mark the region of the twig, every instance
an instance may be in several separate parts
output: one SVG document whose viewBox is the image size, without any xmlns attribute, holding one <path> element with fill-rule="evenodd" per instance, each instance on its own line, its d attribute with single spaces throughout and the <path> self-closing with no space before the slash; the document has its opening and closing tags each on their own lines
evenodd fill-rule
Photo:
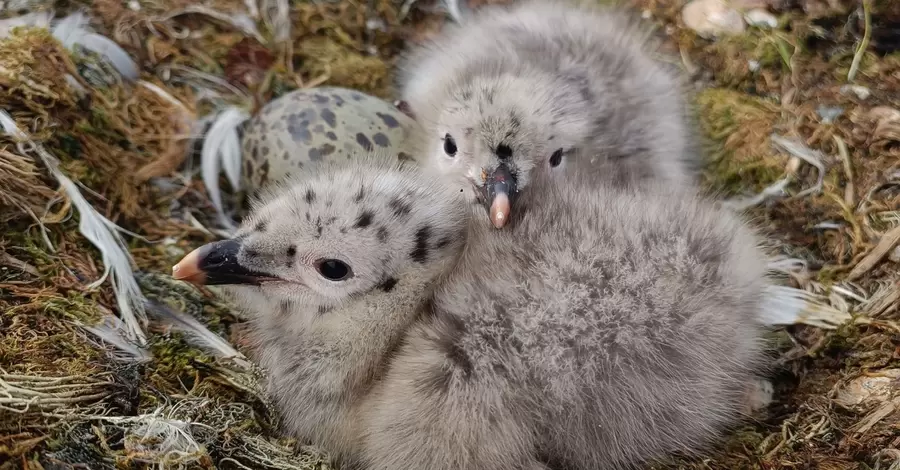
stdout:
<svg viewBox="0 0 900 470">
<path fill-rule="evenodd" d="M 855 204 L 855 193 L 853 181 L 854 177 L 848 149 L 842 138 L 837 135 L 833 135 L 833 139 L 837 146 L 839 154 L 843 163 L 844 169 L 847 179 L 844 194 L 844 199 L 847 206 L 852 208 Z"/>
<path fill-rule="evenodd" d="M 854 55 L 847 78 L 848 82 L 852 82 L 855 78 L 862 59 L 869 44 L 871 36 L 871 14 L 870 10 L 871 4 L 871 0 L 863 0 L 863 9 L 865 29 L 863 37 Z"/>
<path fill-rule="evenodd" d="M 900 225 L 892 229 L 883 235 L 878 243 L 851 271 L 848 275 L 847 279 L 851 281 L 857 279 L 877 265 L 885 255 L 891 251 L 900 241 Z"/>
</svg>

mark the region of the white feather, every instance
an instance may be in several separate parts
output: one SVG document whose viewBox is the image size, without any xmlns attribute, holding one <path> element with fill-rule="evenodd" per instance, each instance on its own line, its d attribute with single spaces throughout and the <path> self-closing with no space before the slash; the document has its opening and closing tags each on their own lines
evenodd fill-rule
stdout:
<svg viewBox="0 0 900 470">
<path fill-rule="evenodd" d="M 83 196 L 75 183 L 61 172 L 58 160 L 39 144 L 33 141 L 17 127 L 16 123 L 5 110 L 0 110 L 0 123 L 5 132 L 19 141 L 19 150 L 24 154 L 30 150 L 37 153 L 53 177 L 58 180 L 80 216 L 79 231 L 100 251 L 105 269 L 103 275 L 87 287 L 95 288 L 109 278 L 115 293 L 118 307 L 127 329 L 129 339 L 143 345 L 146 340 L 142 325 L 146 320 L 143 308 L 144 299 L 132 271 L 132 260 L 125 243 L 118 232 L 122 229 L 98 213 Z"/>
<path fill-rule="evenodd" d="M 107 58 L 110 62 L 123 77 L 132 81 L 136 80 L 139 75 L 138 67 L 125 50 L 112 40 L 91 30 L 89 24 L 89 19 L 83 11 L 78 11 L 58 21 L 52 29 L 52 35 L 71 51 L 77 45 Z"/>
<path fill-rule="evenodd" d="M 810 148 L 804 144 L 799 139 L 793 138 L 787 138 L 772 134 L 770 140 L 774 146 L 800 159 L 817 168 L 818 172 L 817 180 L 815 185 L 800 192 L 793 197 L 798 198 L 813 193 L 817 194 L 821 193 L 823 186 L 826 169 L 824 162 L 827 158 L 820 152 Z"/>
<path fill-rule="evenodd" d="M 461 24 L 467 20 L 471 12 L 466 2 L 459 0 L 443 0 L 443 5 L 446 11 L 454 22 Z"/>
<path fill-rule="evenodd" d="M 127 335 L 127 327 L 122 320 L 112 314 L 104 315 L 103 321 L 99 324 L 91 326 L 78 325 L 83 329 L 91 333 L 103 342 L 115 347 L 126 355 L 116 354 L 111 354 L 115 359 L 125 362 L 145 362 L 151 360 L 152 356 L 150 352 L 144 348 L 130 341 L 123 335 Z"/>
<path fill-rule="evenodd" d="M 156 94 L 163 99 L 179 108 L 184 114 L 188 115 L 192 114 L 185 104 L 160 87 L 150 82 L 143 80 L 138 81 L 138 85 L 145 87 Z"/>
<path fill-rule="evenodd" d="M 259 31 L 253 18 L 245 14 L 235 13 L 226 13 L 219 11 L 207 6 L 195 3 L 187 6 L 182 9 L 171 12 L 158 19 L 163 20 L 167 20 L 185 14 L 202 14 L 232 26 L 247 35 L 256 38 L 260 43 L 265 41 Z M 255 16 L 258 16 L 258 10 Z"/>
<path fill-rule="evenodd" d="M 785 286 L 769 286 L 767 295 L 762 307 L 759 318 L 762 323 L 769 326 L 803 324 L 826 329 L 834 329 L 853 319 L 850 314 L 836 309 L 826 304 L 816 296 L 805 291 Z"/>
<path fill-rule="evenodd" d="M 166 468 L 170 465 L 180 468 L 190 463 L 196 462 L 207 456 L 207 443 L 193 434 L 194 427 L 209 427 L 200 423 L 191 422 L 175 418 L 179 411 L 178 404 L 166 410 L 161 406 L 151 413 L 131 417 L 97 416 L 95 418 L 118 426 L 124 429 L 123 443 L 125 449 L 134 455 L 136 461 L 158 463 L 159 468 Z"/>
<path fill-rule="evenodd" d="M 250 116 L 245 110 L 234 106 L 229 106 L 216 115 L 210 128 L 204 138 L 201 154 L 201 172 L 203 181 L 212 202 L 224 224 L 228 227 L 233 227 L 233 222 L 225 215 L 218 180 L 220 168 L 224 167 L 225 172 L 233 189 L 240 190 L 241 165 L 242 161 L 241 146 L 238 129 Z"/>
<path fill-rule="evenodd" d="M 273 33 L 273 38 L 276 43 L 281 43 L 289 41 L 291 37 L 291 30 L 290 7 L 288 0 L 262 0 L 261 7 L 264 21 L 267 26 Z"/>
<path fill-rule="evenodd" d="M 8 37 L 12 30 L 17 27 L 28 26 L 42 28 L 48 28 L 53 17 L 53 11 L 40 11 L 30 13 L 23 15 L 0 20 L 0 38 L 4 38 Z"/>
<path fill-rule="evenodd" d="M 247 7 L 250 17 L 254 19 L 259 18 L 259 9 L 255 0 L 244 0 L 245 6 Z"/>
<path fill-rule="evenodd" d="M 155 302 L 150 302 L 147 311 L 159 322 L 165 324 L 186 335 L 188 342 L 220 358 L 231 360 L 239 366 L 249 370 L 252 366 L 245 356 L 234 348 L 226 341 L 191 316 Z"/>
</svg>

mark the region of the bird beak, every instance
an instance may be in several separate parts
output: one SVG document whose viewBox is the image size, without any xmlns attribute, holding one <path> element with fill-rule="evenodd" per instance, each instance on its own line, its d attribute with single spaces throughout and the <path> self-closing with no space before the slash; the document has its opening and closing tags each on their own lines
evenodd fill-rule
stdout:
<svg viewBox="0 0 900 470">
<path fill-rule="evenodd" d="M 278 280 L 275 277 L 265 274 L 249 270 L 237 262 L 238 254 L 241 248 L 241 241 L 236 239 L 229 239 L 206 244 L 192 251 L 173 267 L 173 277 L 177 280 L 182 280 L 197 285 L 259 285 L 264 281 Z"/>
<path fill-rule="evenodd" d="M 503 228 L 508 222 L 510 216 L 511 208 L 517 192 L 517 185 L 516 180 L 505 163 L 501 163 L 490 173 L 486 177 L 483 189 L 487 206 L 492 224 L 498 229 Z"/>
</svg>

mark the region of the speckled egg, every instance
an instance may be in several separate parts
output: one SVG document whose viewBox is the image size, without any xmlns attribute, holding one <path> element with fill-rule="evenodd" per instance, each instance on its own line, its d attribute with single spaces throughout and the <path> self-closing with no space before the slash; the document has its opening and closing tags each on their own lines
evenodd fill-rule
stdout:
<svg viewBox="0 0 900 470">
<path fill-rule="evenodd" d="M 242 141 L 242 150 L 244 165 L 242 174 L 244 187 L 251 190 L 259 189 L 268 183 L 283 179 L 309 165 L 333 159 L 350 159 L 364 151 L 375 149 L 402 160 L 411 159 L 410 138 L 416 124 L 414 120 L 390 103 L 359 91 L 336 87 L 319 87 L 297 90 L 282 96 L 269 103 L 247 122 Z"/>
</svg>

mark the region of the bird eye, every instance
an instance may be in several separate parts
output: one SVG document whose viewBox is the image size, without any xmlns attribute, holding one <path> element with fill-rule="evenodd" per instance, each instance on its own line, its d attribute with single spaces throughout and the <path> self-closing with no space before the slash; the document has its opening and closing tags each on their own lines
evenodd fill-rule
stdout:
<svg viewBox="0 0 900 470">
<path fill-rule="evenodd" d="M 320 275 L 326 279 L 332 281 L 341 281 L 352 277 L 352 272 L 349 266 L 345 263 L 336 259 L 321 259 L 316 264 L 316 268 Z"/>
<path fill-rule="evenodd" d="M 512 149 L 508 145 L 504 144 L 499 144 L 496 149 L 496 154 L 499 159 L 504 160 L 509 159 L 512 155 Z"/>
<path fill-rule="evenodd" d="M 562 160 L 563 153 L 563 149 L 561 148 L 559 149 L 558 149 L 551 155 L 550 159 L 550 163 L 551 167 L 556 167 L 560 165 Z"/>
<path fill-rule="evenodd" d="M 446 154 L 451 157 L 455 156 L 457 151 L 457 147 L 455 141 L 451 135 L 448 132 L 443 139 L 444 141 L 443 148 Z"/>
</svg>

